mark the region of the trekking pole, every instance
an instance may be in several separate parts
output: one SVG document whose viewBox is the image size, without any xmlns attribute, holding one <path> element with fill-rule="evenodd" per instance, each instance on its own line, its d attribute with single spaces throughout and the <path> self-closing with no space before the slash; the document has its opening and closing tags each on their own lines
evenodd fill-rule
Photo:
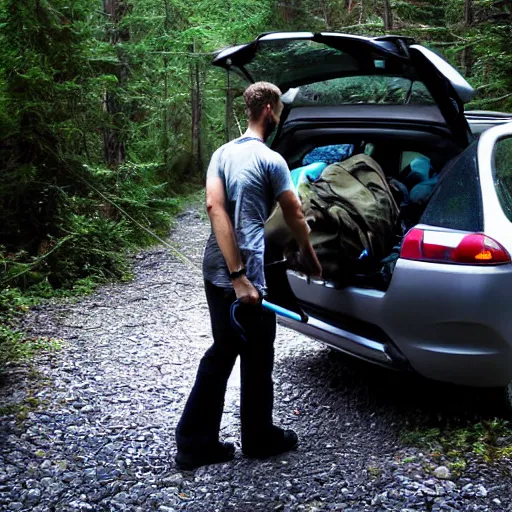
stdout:
<svg viewBox="0 0 512 512">
<path fill-rule="evenodd" d="M 260 306 L 281 316 L 300 322 L 304 322 L 304 320 L 299 314 L 277 305 L 262 299 Z M 230 310 L 230 317 L 231 325 L 244 341 L 247 342 L 246 331 L 236 317 L 236 313 L 238 309 L 243 303 L 238 299 L 232 303 Z M 250 307 L 258 307 L 256 306 L 247 306 Z"/>
<path fill-rule="evenodd" d="M 262 307 L 274 312 L 279 316 L 283 316 L 290 319 L 302 322 L 303 320 L 299 314 L 289 310 L 280 306 L 267 301 L 264 298 L 262 301 Z"/>
</svg>

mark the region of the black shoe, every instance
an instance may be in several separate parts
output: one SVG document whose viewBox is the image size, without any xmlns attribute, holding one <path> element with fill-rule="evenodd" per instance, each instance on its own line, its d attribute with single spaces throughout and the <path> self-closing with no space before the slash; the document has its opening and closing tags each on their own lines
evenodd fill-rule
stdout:
<svg viewBox="0 0 512 512">
<path fill-rule="evenodd" d="M 230 461 L 234 458 L 235 452 L 235 448 L 232 443 L 220 442 L 212 446 L 197 452 L 192 452 L 178 451 L 175 457 L 175 462 L 179 469 L 189 471 L 205 465 L 221 463 Z"/>
<path fill-rule="evenodd" d="M 262 435 L 257 443 L 252 443 L 248 446 L 246 442 L 242 449 L 244 455 L 251 458 L 264 459 L 295 449 L 298 443 L 298 435 L 292 430 L 285 430 L 275 427 L 270 434 L 266 437 Z"/>
</svg>

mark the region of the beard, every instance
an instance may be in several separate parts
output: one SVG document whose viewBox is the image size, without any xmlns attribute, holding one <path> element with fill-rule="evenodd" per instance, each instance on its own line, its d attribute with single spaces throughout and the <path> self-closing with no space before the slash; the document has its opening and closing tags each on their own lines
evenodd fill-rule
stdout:
<svg viewBox="0 0 512 512">
<path fill-rule="evenodd" d="M 273 117 L 274 116 L 269 116 L 266 120 L 264 130 L 264 141 L 266 141 L 274 131 L 277 127 L 277 123 Z"/>
</svg>

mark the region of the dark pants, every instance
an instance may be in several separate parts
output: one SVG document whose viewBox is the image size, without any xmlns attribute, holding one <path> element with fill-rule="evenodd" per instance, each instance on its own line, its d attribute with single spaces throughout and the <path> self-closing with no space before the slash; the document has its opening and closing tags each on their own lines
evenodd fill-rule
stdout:
<svg viewBox="0 0 512 512">
<path fill-rule="evenodd" d="M 268 434 L 272 428 L 273 390 L 272 374 L 274 357 L 274 344 L 276 329 L 276 319 L 274 313 L 257 306 L 240 306 L 237 318 L 244 327 L 248 338 L 246 342 L 235 332 L 230 323 L 230 308 L 236 297 L 233 290 L 217 287 L 205 280 L 205 289 L 210 313 L 214 342 L 203 357 L 200 363 L 195 383 L 187 402 L 176 431 L 177 449 L 189 451 L 201 450 L 203 446 L 218 442 L 225 395 L 228 380 L 238 355 L 241 362 L 241 409 L 242 447 L 247 447 L 256 443 Z"/>
</svg>

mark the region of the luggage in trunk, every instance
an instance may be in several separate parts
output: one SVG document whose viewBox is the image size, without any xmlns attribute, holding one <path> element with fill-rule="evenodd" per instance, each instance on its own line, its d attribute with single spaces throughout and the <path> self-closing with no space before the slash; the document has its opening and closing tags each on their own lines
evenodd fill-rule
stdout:
<svg viewBox="0 0 512 512">
<path fill-rule="evenodd" d="M 383 172 L 378 163 L 368 155 L 360 154 L 341 162 L 327 166 L 318 180 L 299 183 L 297 191 L 303 206 L 304 213 L 311 230 L 311 241 L 323 267 L 323 278 L 347 285 L 356 274 L 375 267 L 385 257 L 389 254 L 394 242 L 394 231 L 399 211 Z M 273 212 L 266 225 L 266 233 L 267 243 L 274 248 L 280 247 L 291 268 L 302 270 L 296 245 L 284 220 L 279 205 Z"/>
</svg>

